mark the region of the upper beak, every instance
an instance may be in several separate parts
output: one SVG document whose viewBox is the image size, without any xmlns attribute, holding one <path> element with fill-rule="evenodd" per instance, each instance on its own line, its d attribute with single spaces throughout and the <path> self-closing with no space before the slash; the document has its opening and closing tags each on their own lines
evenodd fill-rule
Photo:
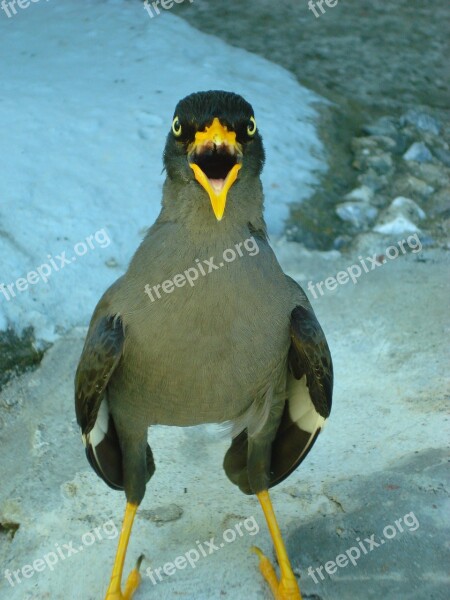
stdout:
<svg viewBox="0 0 450 600">
<path fill-rule="evenodd" d="M 194 140 L 188 149 L 189 166 L 193 169 L 195 178 L 206 191 L 209 196 L 214 213 L 218 221 L 222 219 L 225 209 L 228 191 L 236 180 L 242 165 L 242 147 L 236 140 L 236 133 L 227 129 L 216 116 L 211 125 L 200 132 L 196 132 Z"/>
</svg>

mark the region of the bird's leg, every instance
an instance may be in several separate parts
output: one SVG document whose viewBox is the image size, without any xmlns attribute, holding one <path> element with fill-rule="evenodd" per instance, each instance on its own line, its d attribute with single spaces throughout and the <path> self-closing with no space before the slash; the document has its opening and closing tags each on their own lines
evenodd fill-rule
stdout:
<svg viewBox="0 0 450 600">
<path fill-rule="evenodd" d="M 253 548 L 260 558 L 260 569 L 262 574 L 268 583 L 272 591 L 275 600 L 302 600 L 297 580 L 293 572 L 276 518 L 272 505 L 268 490 L 263 490 L 257 494 L 258 499 L 262 507 L 274 545 L 280 569 L 281 577 L 278 581 L 275 570 L 268 558 L 262 552 L 259 548 Z"/>
<path fill-rule="evenodd" d="M 109 586 L 107 591 L 105 600 L 131 600 L 141 580 L 139 569 L 143 556 L 139 557 L 136 567 L 130 573 L 127 580 L 124 592 L 121 591 L 121 586 L 122 576 L 126 553 L 130 537 L 132 526 L 138 505 L 127 502 L 122 528 L 120 536 L 114 565 Z"/>
</svg>

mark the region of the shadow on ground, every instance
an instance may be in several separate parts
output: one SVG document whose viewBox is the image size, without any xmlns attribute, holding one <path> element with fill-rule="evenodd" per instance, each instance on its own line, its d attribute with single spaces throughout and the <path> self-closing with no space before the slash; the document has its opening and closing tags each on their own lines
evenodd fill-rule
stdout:
<svg viewBox="0 0 450 600">
<path fill-rule="evenodd" d="M 450 580 L 445 564 L 450 564 L 450 554 L 447 542 L 450 528 L 446 520 L 450 507 L 449 495 L 444 486 L 448 471 L 448 455 L 445 451 L 432 449 L 406 457 L 391 469 L 326 486 L 326 494 L 340 509 L 333 519 L 320 515 L 292 532 L 288 541 L 288 548 L 293 559 L 295 572 L 301 576 L 304 599 L 331 600 L 353 600 L 360 597 L 362 588 L 367 599 L 390 598 L 440 600 L 447 599 Z M 341 566 L 336 565 L 336 556 Z"/>
</svg>

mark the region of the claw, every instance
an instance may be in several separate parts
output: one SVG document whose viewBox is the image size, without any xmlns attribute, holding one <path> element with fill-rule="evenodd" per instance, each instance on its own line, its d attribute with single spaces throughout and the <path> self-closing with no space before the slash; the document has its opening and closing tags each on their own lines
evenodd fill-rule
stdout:
<svg viewBox="0 0 450 600">
<path fill-rule="evenodd" d="M 260 570 L 264 578 L 267 582 L 271 590 L 275 600 L 302 600 L 302 598 L 296 578 L 292 572 L 280 577 L 279 581 L 274 568 L 267 556 L 257 547 L 253 546 L 251 550 L 258 555 L 260 560 L 259 565 Z"/>
<path fill-rule="evenodd" d="M 109 592 L 107 594 L 105 600 L 132 600 L 134 594 L 139 586 L 141 582 L 142 578 L 139 572 L 140 566 L 145 555 L 141 555 L 138 559 L 135 567 L 130 573 L 127 579 L 124 592 L 119 591 Z"/>
</svg>

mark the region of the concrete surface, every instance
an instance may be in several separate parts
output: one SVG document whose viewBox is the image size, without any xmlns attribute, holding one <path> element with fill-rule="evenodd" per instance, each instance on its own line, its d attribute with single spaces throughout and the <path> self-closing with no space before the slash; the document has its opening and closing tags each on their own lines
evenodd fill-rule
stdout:
<svg viewBox="0 0 450 600">
<path fill-rule="evenodd" d="M 445 251 L 425 250 L 397 258 L 360 277 L 356 285 L 349 283 L 312 301 L 327 334 L 334 359 L 336 378 L 334 406 L 328 426 L 303 465 L 273 491 L 273 500 L 305 599 L 445 600 L 448 596 L 448 480 L 445 449 L 449 431 L 445 395 L 448 390 L 448 259 Z M 113 534 L 120 526 L 124 504 L 123 494 L 110 490 L 91 470 L 86 460 L 74 416 L 72 381 L 85 330 L 76 329 L 48 351 L 39 369 L 10 383 L 0 395 L 1 417 L 0 561 L 3 569 L 17 571 L 39 559 L 38 569 L 11 586 L 1 572 L 0 597 L 10 600 L 100 600 L 106 589 L 116 545 Z M 226 478 L 221 465 L 228 442 L 214 425 L 188 429 L 154 428 L 149 436 L 157 467 L 136 521 L 127 560 L 127 571 L 142 551 L 146 557 L 141 570 L 153 569 L 199 548 L 213 537 L 218 549 L 204 557 L 156 583 L 146 576 L 135 600 L 162 599 L 210 600 L 222 598 L 269 599 L 270 595 L 258 571 L 256 557 L 248 551 L 254 543 L 271 555 L 271 544 L 256 498 L 243 496 Z M 348 268 L 359 257 L 305 251 L 295 244 L 274 244 L 284 268 L 305 286 Z M 378 545 L 329 576 L 324 565 L 355 547 L 373 534 Z M 361 240 L 360 255 L 380 254 L 391 241 L 368 235 Z M 52 552 L 64 555 L 50 569 L 43 560 Z M 307 573 L 311 566 L 318 583 Z M 323 581 L 316 571 L 322 565 Z"/>
</svg>

